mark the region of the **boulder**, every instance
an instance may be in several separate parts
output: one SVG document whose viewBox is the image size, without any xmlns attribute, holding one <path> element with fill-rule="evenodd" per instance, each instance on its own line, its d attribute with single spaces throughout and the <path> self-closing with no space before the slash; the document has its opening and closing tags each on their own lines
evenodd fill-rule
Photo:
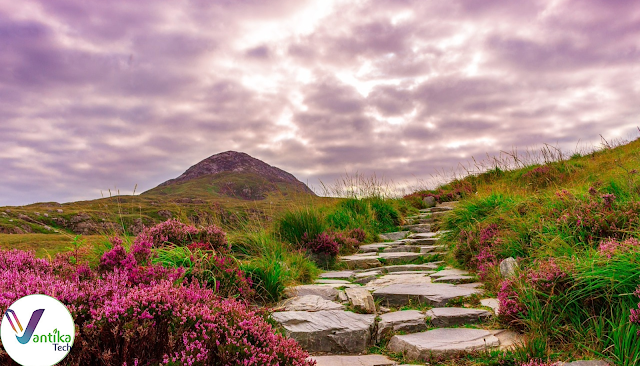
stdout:
<svg viewBox="0 0 640 366">
<path fill-rule="evenodd" d="M 491 308 L 494 312 L 496 314 L 498 314 L 499 308 L 499 302 L 497 299 L 493 298 L 489 298 L 485 299 L 481 299 L 480 301 L 481 305 Z"/>
<path fill-rule="evenodd" d="M 517 262 L 512 256 L 501 261 L 499 267 L 500 267 L 500 271 L 503 278 L 510 278 L 514 276 L 515 276 L 518 266 Z"/>
<path fill-rule="evenodd" d="M 423 205 L 427 208 L 435 207 L 437 202 L 433 196 L 427 196 L 423 198 Z"/>
<path fill-rule="evenodd" d="M 335 302 L 328 300 L 316 295 L 307 295 L 303 296 L 295 297 L 282 301 L 273 311 L 307 311 L 312 312 L 328 310 L 344 310 L 344 306 Z"/>
<path fill-rule="evenodd" d="M 449 307 L 443 308 L 433 308 L 426 312 L 426 316 L 430 317 L 433 326 L 440 327 L 447 327 L 455 325 L 460 325 L 476 323 L 484 321 L 492 317 L 493 315 L 490 311 L 479 309 L 473 309 Z"/>
<path fill-rule="evenodd" d="M 327 300 L 333 301 L 337 299 L 338 295 L 338 291 L 334 288 L 329 286 L 317 285 L 301 285 L 299 286 L 291 287 L 284 289 L 284 296 L 288 298 L 299 297 L 309 295 L 315 295 Z"/>
<path fill-rule="evenodd" d="M 408 359 L 415 360 L 426 360 L 433 355 L 443 355 L 482 350 L 500 345 L 499 340 L 488 331 L 480 329 L 454 328 L 440 328 L 421 333 L 402 335 L 396 335 L 392 337 L 387 347 L 390 351 L 398 353 L 404 353 Z"/>
<path fill-rule="evenodd" d="M 379 341 L 393 332 L 399 332 L 414 333 L 423 331 L 427 329 L 427 324 L 425 320 L 425 314 L 417 310 L 407 310 L 403 311 L 390 312 L 380 315 L 380 320 L 378 323 L 378 339 Z"/>
<path fill-rule="evenodd" d="M 345 311 L 334 310 L 313 312 L 293 311 L 272 313 L 271 317 L 285 329 L 286 336 L 294 339 L 306 350 L 310 352 L 353 353 L 363 353 L 371 343 L 373 329 L 375 325 L 375 315 L 361 314 Z"/>
<path fill-rule="evenodd" d="M 349 288 L 344 291 L 349 301 L 355 308 L 368 314 L 376 314 L 376 306 L 373 297 L 369 291 L 363 288 Z"/>
</svg>

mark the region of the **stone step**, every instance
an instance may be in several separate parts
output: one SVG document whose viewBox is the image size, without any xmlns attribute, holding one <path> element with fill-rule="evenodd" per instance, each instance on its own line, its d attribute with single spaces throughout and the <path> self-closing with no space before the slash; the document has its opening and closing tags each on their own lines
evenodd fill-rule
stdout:
<svg viewBox="0 0 640 366">
<path fill-rule="evenodd" d="M 382 266 L 382 263 L 375 257 L 369 257 L 363 256 L 354 255 L 350 256 L 344 256 L 339 258 L 339 261 L 345 264 L 347 268 L 352 269 L 367 269 L 374 268 Z"/>
<path fill-rule="evenodd" d="M 396 265 L 380 267 L 379 269 L 384 273 L 388 273 L 404 271 L 431 271 L 436 269 L 439 267 L 440 263 L 431 262 L 433 263 L 419 264 L 414 264 Z"/>
<path fill-rule="evenodd" d="M 453 207 L 440 206 L 438 207 L 434 207 L 430 209 L 430 212 L 434 213 L 439 212 L 447 212 L 453 210 Z"/>
<path fill-rule="evenodd" d="M 438 277 L 432 280 L 433 283 L 439 283 L 460 284 L 467 284 L 472 283 L 476 281 L 476 277 L 472 276 L 456 275 L 449 275 L 451 276 L 446 276 Z"/>
<path fill-rule="evenodd" d="M 402 239 L 410 233 L 407 231 L 397 231 L 399 232 L 395 232 L 385 233 L 379 234 L 379 236 L 382 240 L 389 241 L 394 241 Z"/>
<path fill-rule="evenodd" d="M 382 305 L 388 307 L 399 307 L 407 305 L 412 302 L 417 303 L 440 307 L 445 306 L 453 299 L 461 297 L 465 298 L 475 294 L 483 294 L 482 289 L 459 286 L 442 283 L 419 283 L 415 284 L 409 283 L 391 284 L 377 289 L 373 292 L 374 299 L 380 300 Z M 370 282 L 367 287 L 372 284 Z"/>
<path fill-rule="evenodd" d="M 431 318 L 432 325 L 436 327 L 449 327 L 457 325 L 472 324 L 482 322 L 490 319 L 493 315 L 490 311 L 479 309 L 474 309 L 450 307 L 445 307 L 443 308 L 433 308 L 427 311 L 425 315 Z"/>
<path fill-rule="evenodd" d="M 425 331 L 427 328 L 426 317 L 423 312 L 416 310 L 407 310 L 403 311 L 390 312 L 379 316 L 377 339 L 379 341 L 392 334 L 392 332 L 396 333 L 400 332 L 411 333 L 415 333 Z"/>
<path fill-rule="evenodd" d="M 430 232 L 426 233 L 414 233 L 407 236 L 407 239 L 420 239 L 433 238 L 437 237 L 440 232 Z"/>
<path fill-rule="evenodd" d="M 306 295 L 304 296 L 295 297 L 282 301 L 272 310 L 276 312 L 281 311 L 307 311 L 312 312 L 330 310 L 344 310 L 344 305 L 328 300 L 322 298 L 322 297 L 314 295 Z"/>
<path fill-rule="evenodd" d="M 434 237 L 423 237 L 419 238 L 415 238 L 402 240 L 405 244 L 406 245 L 434 245 L 438 242 L 438 238 Z"/>
<path fill-rule="evenodd" d="M 360 245 L 358 251 L 358 252 L 362 253 L 377 252 L 384 249 L 389 247 L 393 243 L 373 243 L 371 244 Z"/>
<path fill-rule="evenodd" d="M 396 335 L 392 337 L 387 347 L 391 352 L 402 353 L 410 360 L 419 360 L 426 361 L 432 356 L 454 354 L 461 352 L 481 351 L 491 348 L 500 347 L 500 340 L 490 332 L 482 329 L 454 328 L 441 328 L 419 333 L 404 335 Z"/>
<path fill-rule="evenodd" d="M 315 312 L 297 311 L 276 312 L 271 315 L 272 319 L 278 323 L 284 328 L 286 336 L 295 339 L 307 352 L 324 352 L 333 353 L 356 354 L 365 352 L 372 342 L 372 332 L 375 327 L 375 314 L 358 314 L 348 311 L 332 310 Z"/>
<path fill-rule="evenodd" d="M 382 250 L 383 253 L 398 252 L 406 252 L 421 253 L 421 247 L 416 245 L 401 245 L 397 246 L 391 246 L 387 247 Z"/>
<path fill-rule="evenodd" d="M 401 226 L 401 229 L 407 231 L 407 232 L 420 233 L 426 233 L 431 232 L 431 225 L 429 224 L 413 224 L 411 225 L 407 225 Z M 394 239 L 397 240 L 399 239 Z"/>
<path fill-rule="evenodd" d="M 325 272 L 321 273 L 318 277 L 320 278 L 327 279 L 343 279 L 348 280 L 355 276 L 355 272 L 353 271 L 331 271 L 329 272 Z"/>
<path fill-rule="evenodd" d="M 420 273 L 409 273 L 405 274 L 391 274 L 383 276 L 367 283 L 365 287 L 368 291 L 373 291 L 393 285 L 408 284 L 427 285 L 431 285 L 431 279 L 428 274 Z"/>
<path fill-rule="evenodd" d="M 310 358 L 316 361 L 316 366 L 394 366 L 398 365 L 396 362 L 390 359 L 385 356 L 373 354 L 373 355 L 342 356 L 340 355 L 318 356 L 313 356 Z"/>
<path fill-rule="evenodd" d="M 338 293 L 339 291 L 329 285 L 325 284 L 321 285 L 302 285 L 285 288 L 283 293 L 286 298 L 291 298 L 309 295 L 313 295 L 318 296 L 326 300 L 335 301 L 338 297 Z"/>
</svg>

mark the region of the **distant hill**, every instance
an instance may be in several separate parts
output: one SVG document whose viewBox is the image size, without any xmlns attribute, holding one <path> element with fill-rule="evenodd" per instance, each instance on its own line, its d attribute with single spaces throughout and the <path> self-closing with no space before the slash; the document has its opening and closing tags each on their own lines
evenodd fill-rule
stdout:
<svg viewBox="0 0 640 366">
<path fill-rule="evenodd" d="M 223 196 L 246 200 L 264 200 L 270 193 L 289 194 L 305 194 L 316 195 L 306 185 L 295 178 L 292 174 L 252 157 L 245 153 L 232 151 L 228 151 L 213 155 L 191 167 L 175 179 L 171 179 L 144 193 L 141 195 L 178 196 L 182 197 L 199 198 L 210 196 Z"/>
</svg>

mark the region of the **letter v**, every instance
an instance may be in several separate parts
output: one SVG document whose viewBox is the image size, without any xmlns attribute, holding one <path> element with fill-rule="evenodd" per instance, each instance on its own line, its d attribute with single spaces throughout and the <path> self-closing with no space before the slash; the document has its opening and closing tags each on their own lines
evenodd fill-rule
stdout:
<svg viewBox="0 0 640 366">
<path fill-rule="evenodd" d="M 45 309 L 40 309 L 35 311 L 34 311 L 25 330 L 24 334 L 20 337 L 16 336 L 19 343 L 24 344 L 28 343 L 32 336 L 34 332 L 36 327 L 40 320 Z"/>
</svg>

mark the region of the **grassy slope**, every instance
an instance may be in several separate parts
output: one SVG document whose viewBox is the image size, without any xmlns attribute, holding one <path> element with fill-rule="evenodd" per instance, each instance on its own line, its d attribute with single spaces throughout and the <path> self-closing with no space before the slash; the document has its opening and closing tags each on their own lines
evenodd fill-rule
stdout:
<svg viewBox="0 0 640 366">
<path fill-rule="evenodd" d="M 637 218 L 640 213 L 640 177 L 634 169 L 640 169 L 640 139 L 622 146 L 602 149 L 584 156 L 574 156 L 570 159 L 541 166 L 528 166 L 517 170 L 505 171 L 498 169 L 452 182 L 435 191 L 422 191 L 413 196 L 442 195 L 454 192 L 463 195 L 461 205 L 442 223 L 441 228 L 451 230 L 444 239 L 454 250 L 451 262 L 483 273 L 489 292 L 498 293 L 502 279 L 496 263 L 510 256 L 518 258 L 522 276 L 511 285 L 526 311 L 515 319 L 505 319 L 506 324 L 526 333 L 527 341 L 522 358 L 548 358 L 564 360 L 582 357 L 605 357 L 620 365 L 631 365 L 640 362 L 640 337 L 635 335 L 637 328 L 629 323 L 629 311 L 639 300 L 631 293 L 640 283 L 640 248 L 634 247 L 629 250 L 618 250 L 609 258 L 598 250 L 600 242 L 611 237 L 618 242 L 640 235 Z M 551 275 L 552 280 L 531 281 L 531 274 Z"/>
</svg>

